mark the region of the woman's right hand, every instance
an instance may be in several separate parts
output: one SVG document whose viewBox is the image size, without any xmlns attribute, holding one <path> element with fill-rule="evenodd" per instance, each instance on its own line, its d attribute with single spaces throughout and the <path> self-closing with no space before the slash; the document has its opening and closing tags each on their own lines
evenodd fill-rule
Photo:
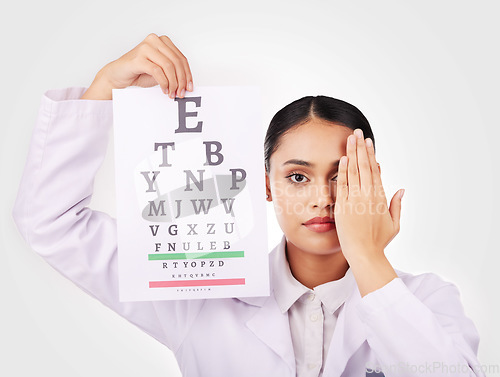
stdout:
<svg viewBox="0 0 500 377">
<path fill-rule="evenodd" d="M 163 92 L 171 98 L 184 97 L 186 90 L 193 91 L 193 80 L 187 59 L 172 42 L 167 36 L 158 36 L 152 32 L 141 43 L 118 59 L 109 63 L 99 71 L 91 85 L 80 99 L 103 100 L 112 100 L 112 89 L 125 88 L 129 86 L 151 87 L 159 84 Z"/>
</svg>

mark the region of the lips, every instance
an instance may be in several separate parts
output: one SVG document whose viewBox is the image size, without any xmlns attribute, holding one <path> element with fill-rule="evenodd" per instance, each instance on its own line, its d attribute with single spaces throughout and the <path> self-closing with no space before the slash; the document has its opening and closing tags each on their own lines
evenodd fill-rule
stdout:
<svg viewBox="0 0 500 377">
<path fill-rule="evenodd" d="M 309 220 L 303 224 L 307 228 L 312 231 L 319 233 L 326 232 L 331 230 L 335 228 L 335 219 L 328 216 L 324 216 L 326 217 L 316 217 Z"/>
<path fill-rule="evenodd" d="M 333 223 L 335 222 L 334 218 L 328 217 L 330 216 L 326 216 L 324 217 L 316 217 L 305 222 L 304 225 L 316 224 L 327 223 Z"/>
</svg>

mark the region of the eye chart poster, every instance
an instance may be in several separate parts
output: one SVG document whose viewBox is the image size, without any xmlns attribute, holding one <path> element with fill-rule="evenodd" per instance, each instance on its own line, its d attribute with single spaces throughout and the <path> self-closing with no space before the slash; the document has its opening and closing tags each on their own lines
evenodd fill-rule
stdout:
<svg viewBox="0 0 500 377">
<path fill-rule="evenodd" d="M 113 89 L 113 99 L 117 204 L 118 248 L 120 301 L 163 300 L 261 296 L 269 296 L 269 276 L 265 198 L 265 180 L 263 156 L 263 136 L 261 131 L 260 96 L 258 87 L 198 87 L 183 98 L 170 99 L 159 87 Z"/>
</svg>

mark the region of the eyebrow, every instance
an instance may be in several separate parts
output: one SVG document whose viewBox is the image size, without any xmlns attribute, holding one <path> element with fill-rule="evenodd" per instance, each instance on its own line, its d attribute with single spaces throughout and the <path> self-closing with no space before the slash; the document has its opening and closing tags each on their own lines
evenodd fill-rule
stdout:
<svg viewBox="0 0 500 377">
<path fill-rule="evenodd" d="M 298 165 L 308 167 L 314 167 L 314 164 L 304 160 L 296 159 L 290 159 L 283 163 L 282 166 L 293 164 L 294 165 Z M 331 164 L 333 168 L 334 167 L 338 167 L 340 160 L 336 160 Z"/>
</svg>

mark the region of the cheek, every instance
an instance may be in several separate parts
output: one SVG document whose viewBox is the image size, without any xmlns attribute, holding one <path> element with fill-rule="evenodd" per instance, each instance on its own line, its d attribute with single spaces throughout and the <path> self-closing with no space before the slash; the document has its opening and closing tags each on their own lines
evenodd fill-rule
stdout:
<svg viewBox="0 0 500 377">
<path fill-rule="evenodd" d="M 306 212 L 308 197 L 305 189 L 281 182 L 277 182 L 272 189 L 273 201 L 276 215 L 282 227 L 290 226 L 295 224 L 301 220 Z"/>
</svg>

